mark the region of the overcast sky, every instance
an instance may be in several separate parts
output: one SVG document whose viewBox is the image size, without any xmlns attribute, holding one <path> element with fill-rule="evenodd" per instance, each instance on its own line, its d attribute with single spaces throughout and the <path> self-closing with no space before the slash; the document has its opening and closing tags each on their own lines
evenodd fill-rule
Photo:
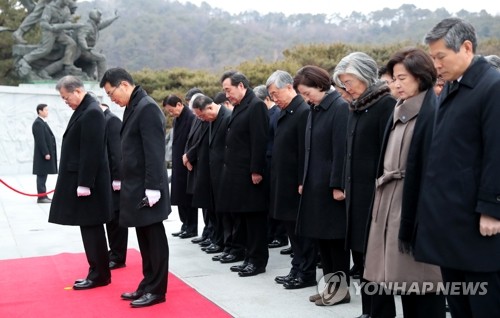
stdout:
<svg viewBox="0 0 500 318">
<path fill-rule="evenodd" d="M 261 13 L 276 12 L 281 12 L 287 15 L 299 13 L 323 13 L 328 14 L 337 12 L 343 15 L 348 15 L 353 11 L 367 13 L 385 8 L 389 8 L 394 9 L 398 8 L 403 4 L 414 4 L 418 8 L 434 10 L 438 8 L 444 8 L 449 12 L 454 13 L 464 9 L 470 12 L 478 12 L 483 9 L 492 15 L 496 15 L 500 13 L 500 7 L 495 0 L 476 0 L 464 2 L 465 1 L 435 0 L 410 0 L 406 1 L 384 0 L 364 0 L 344 1 L 322 0 L 218 0 L 178 0 L 183 3 L 190 2 L 199 6 L 202 2 L 206 2 L 212 7 L 217 7 L 225 10 L 231 13 L 238 13 L 251 10 L 255 10 Z"/>
</svg>

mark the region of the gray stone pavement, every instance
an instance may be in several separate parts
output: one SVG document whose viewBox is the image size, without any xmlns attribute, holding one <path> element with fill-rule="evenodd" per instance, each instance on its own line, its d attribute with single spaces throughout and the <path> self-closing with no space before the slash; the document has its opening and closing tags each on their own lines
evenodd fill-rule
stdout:
<svg viewBox="0 0 500 318">
<path fill-rule="evenodd" d="M 316 287 L 294 290 L 286 290 L 280 285 L 273 282 L 276 275 L 286 275 L 290 267 L 290 257 L 278 254 L 280 249 L 270 249 L 270 257 L 266 273 L 252 277 L 241 278 L 229 270 L 230 265 L 212 261 L 211 256 L 201 251 L 198 245 L 191 243 L 189 239 L 180 239 L 170 235 L 178 230 L 181 224 L 179 220 L 177 211 L 174 206 L 170 218 L 164 222 L 170 246 L 170 271 L 196 290 L 235 317 L 319 317 L 353 318 L 361 315 L 361 300 L 359 295 L 355 295 L 353 286 L 351 289 L 351 302 L 333 307 L 318 307 L 308 301 L 308 297 L 317 292 Z M 0 183 L 0 259 L 8 259 L 50 255 L 66 252 L 84 252 L 78 227 L 55 225 L 47 222 L 50 204 L 36 204 L 36 198 L 19 195 Z M 0 178 L 13 187 L 27 193 L 36 193 L 35 175 L 14 175 Z M 135 233 L 132 228 L 129 232 L 129 248 L 138 249 Z M 56 181 L 56 175 L 50 175 L 47 182 L 47 189 L 53 189 Z M 400 300 L 397 299 L 398 317 L 402 317 Z M 203 222 L 200 216 L 199 230 L 201 233 Z M 322 276 L 319 269 L 316 275 Z"/>
</svg>

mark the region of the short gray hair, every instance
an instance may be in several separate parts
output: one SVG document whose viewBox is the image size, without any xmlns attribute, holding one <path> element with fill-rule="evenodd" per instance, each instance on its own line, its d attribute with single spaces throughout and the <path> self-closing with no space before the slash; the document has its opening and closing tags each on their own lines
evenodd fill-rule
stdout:
<svg viewBox="0 0 500 318">
<path fill-rule="evenodd" d="M 495 69 L 500 70 L 500 57 L 496 55 L 487 55 L 489 56 L 485 56 L 485 58 Z"/>
<path fill-rule="evenodd" d="M 269 86 L 273 84 L 279 89 L 283 88 L 288 84 L 292 85 L 293 87 L 293 78 L 288 72 L 280 70 L 276 70 L 273 74 L 270 75 L 266 82 L 266 87 L 269 88 Z"/>
<path fill-rule="evenodd" d="M 253 91 L 257 97 L 263 101 L 265 101 L 266 97 L 270 97 L 269 93 L 265 85 L 257 85 L 253 90 Z"/>
<path fill-rule="evenodd" d="M 369 87 L 378 81 L 378 67 L 376 61 L 371 57 L 365 53 L 361 52 L 354 52 L 341 59 L 337 66 L 335 68 L 333 74 L 333 80 L 336 86 L 342 87 L 344 86 L 339 77 L 344 74 L 349 74 L 353 75 L 358 79 L 363 82 Z"/>
<path fill-rule="evenodd" d="M 63 77 L 57 82 L 56 86 L 56 90 L 59 91 L 63 88 L 68 92 L 70 93 L 74 92 L 77 88 L 84 88 L 84 86 L 83 81 L 79 78 L 75 76 L 71 75 L 68 75 Z"/>
<path fill-rule="evenodd" d="M 424 44 L 430 44 L 442 39 L 443 39 L 447 48 L 452 50 L 455 52 L 459 52 L 461 45 L 467 40 L 471 41 L 474 54 L 476 52 L 477 44 L 477 36 L 474 27 L 468 22 L 459 18 L 446 18 L 433 27 L 424 37 Z"/>
</svg>

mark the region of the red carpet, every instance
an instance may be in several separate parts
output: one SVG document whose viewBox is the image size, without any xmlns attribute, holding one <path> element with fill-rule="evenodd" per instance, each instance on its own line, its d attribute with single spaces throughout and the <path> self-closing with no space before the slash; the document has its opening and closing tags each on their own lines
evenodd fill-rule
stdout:
<svg viewBox="0 0 500 318">
<path fill-rule="evenodd" d="M 76 278 L 85 278 L 88 267 L 84 253 L 75 254 L 67 253 L 51 256 L 6 260 L 0 261 L 0 317 L 32 317 L 36 318 L 53 317 L 92 317 L 105 318 L 148 317 L 231 317 L 231 316 L 172 274 L 169 274 L 168 287 L 165 303 L 143 308 L 131 308 L 128 301 L 120 300 L 120 294 L 126 291 L 134 291 L 142 277 L 140 253 L 134 249 L 129 249 L 127 259 L 127 267 L 112 271 L 112 281 L 110 285 L 89 290 L 75 291 L 70 288 Z"/>
</svg>

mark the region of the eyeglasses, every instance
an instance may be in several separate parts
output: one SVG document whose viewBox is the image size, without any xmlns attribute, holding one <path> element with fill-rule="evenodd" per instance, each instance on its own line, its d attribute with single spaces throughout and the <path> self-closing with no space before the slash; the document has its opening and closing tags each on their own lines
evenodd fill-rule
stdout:
<svg viewBox="0 0 500 318">
<path fill-rule="evenodd" d="M 112 97 L 114 94 L 116 90 L 121 84 L 121 82 L 119 85 L 114 88 L 114 89 L 109 92 L 107 92 L 108 97 L 111 98 L 112 98 Z"/>
<path fill-rule="evenodd" d="M 353 80 L 348 80 L 344 82 L 342 82 L 342 84 L 344 87 L 344 89 L 347 89 L 352 88 L 353 82 Z"/>
</svg>

